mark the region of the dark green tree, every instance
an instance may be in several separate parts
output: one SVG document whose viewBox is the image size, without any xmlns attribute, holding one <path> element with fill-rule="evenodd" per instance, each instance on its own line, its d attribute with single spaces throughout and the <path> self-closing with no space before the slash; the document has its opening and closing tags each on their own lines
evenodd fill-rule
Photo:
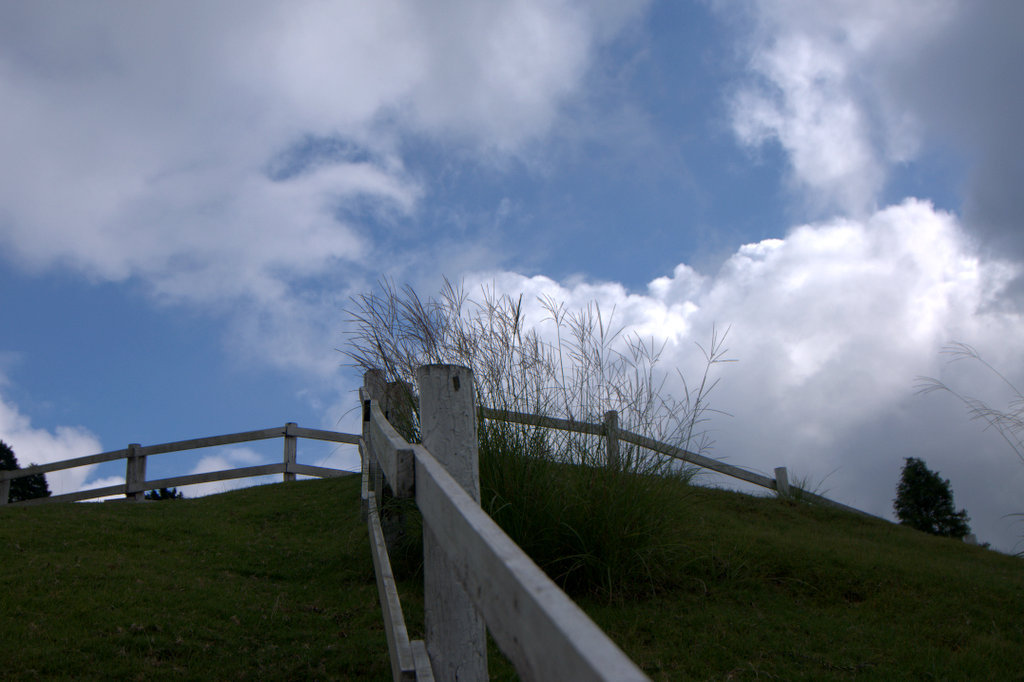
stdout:
<svg viewBox="0 0 1024 682">
<path fill-rule="evenodd" d="M 30 476 L 11 480 L 8 502 L 14 502 L 43 497 L 49 497 L 51 494 L 44 474 L 37 474 Z M 0 439 L 0 470 L 15 470 L 20 468 L 13 450 Z"/>
<path fill-rule="evenodd" d="M 930 471 L 920 458 L 906 458 L 894 503 L 894 508 L 900 523 L 931 534 L 948 537 L 961 538 L 970 533 L 969 518 L 965 510 L 955 511 L 952 492 L 949 480 L 942 479 L 937 472 Z"/>
<path fill-rule="evenodd" d="M 185 496 L 174 488 L 161 488 L 149 491 L 145 493 L 145 499 L 159 501 L 181 499 Z"/>
</svg>

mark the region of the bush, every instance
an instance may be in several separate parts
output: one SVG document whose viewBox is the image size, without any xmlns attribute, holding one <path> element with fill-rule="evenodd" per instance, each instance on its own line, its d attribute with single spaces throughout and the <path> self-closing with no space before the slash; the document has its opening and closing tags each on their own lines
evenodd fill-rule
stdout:
<svg viewBox="0 0 1024 682">
<path fill-rule="evenodd" d="M 968 524 L 969 518 L 964 510 L 954 511 L 953 496 L 949 480 L 944 480 L 935 472 L 928 469 L 922 460 L 915 458 L 906 458 L 894 503 L 894 509 L 901 523 L 931 534 L 949 537 L 962 538 L 970 532 Z"/>
<path fill-rule="evenodd" d="M 174 488 L 161 488 L 149 491 L 145 493 L 144 497 L 146 500 L 159 501 L 182 499 L 184 498 L 183 493 Z"/>
</svg>

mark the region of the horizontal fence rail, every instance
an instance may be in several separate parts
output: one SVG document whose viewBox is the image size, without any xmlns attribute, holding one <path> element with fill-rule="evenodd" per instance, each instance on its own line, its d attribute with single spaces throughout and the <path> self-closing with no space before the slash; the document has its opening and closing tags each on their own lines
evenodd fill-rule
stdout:
<svg viewBox="0 0 1024 682">
<path fill-rule="evenodd" d="M 380 520 L 380 514 L 376 494 L 363 488 L 364 496 L 368 503 L 368 527 L 372 556 L 379 596 L 385 623 L 385 632 L 390 655 L 393 678 L 397 680 L 420 680 L 430 682 L 434 679 L 424 641 L 420 640 L 410 641 L 404 618 Z"/>
<path fill-rule="evenodd" d="M 334 477 L 356 473 L 297 463 L 297 439 L 304 438 L 359 446 L 362 479 L 361 496 L 394 679 L 403 681 L 444 679 L 481 680 L 487 677 L 485 634 L 486 630 L 525 680 L 645 680 L 649 679 L 480 507 L 477 453 L 477 419 L 487 419 L 604 437 L 609 467 L 620 465 L 619 445 L 623 442 L 775 491 L 782 497 L 793 497 L 860 514 L 872 515 L 790 485 L 785 467 L 775 469 L 775 479 L 619 428 L 617 411 L 607 412 L 601 425 L 476 405 L 472 371 L 449 365 L 430 365 L 418 370 L 420 398 L 410 400 L 411 384 L 387 383 L 381 371 L 367 371 L 360 393 L 363 422 L 361 435 L 299 427 L 291 422 L 279 427 L 151 445 L 130 444 L 127 448 L 21 469 L 0 471 L 0 504 L 6 504 L 12 479 L 126 459 L 125 484 L 17 502 L 21 504 L 83 500 L 116 495 L 140 501 L 147 490 L 266 475 Z M 402 524 L 381 502 L 385 494 L 414 500 L 423 518 L 426 641 L 409 639 L 387 546 Z M 275 438 L 284 439 L 282 462 L 150 480 L 146 479 L 147 456 Z M 409 443 L 398 430 L 416 423 L 411 410 L 418 403 L 421 444 Z"/>
<path fill-rule="evenodd" d="M 319 477 L 331 477 L 349 475 L 355 473 L 332 468 L 296 463 L 296 440 L 300 438 L 356 445 L 361 441 L 359 435 L 316 429 L 304 428 L 290 422 L 284 426 L 145 446 L 131 443 L 128 448 L 18 469 L 0 471 L 0 505 L 7 504 L 10 481 L 25 477 L 124 459 L 127 460 L 125 483 L 111 486 L 22 501 L 13 504 L 23 505 L 53 502 L 72 502 L 122 494 L 133 499 L 141 499 L 148 490 L 183 486 L 216 481 L 278 474 L 282 474 L 285 480 L 293 480 L 296 475 Z M 150 480 L 145 479 L 145 465 L 147 456 L 263 440 L 284 438 L 284 457 L 283 462 Z"/>
<path fill-rule="evenodd" d="M 390 568 L 376 570 L 395 680 L 449 678 L 456 669 L 460 680 L 486 679 L 486 648 L 482 630 L 475 631 L 478 616 L 524 680 L 645 680 L 649 679 L 589 617 L 524 553 L 480 506 L 472 491 L 479 489 L 476 455 L 475 413 L 472 407 L 454 406 L 438 399 L 438 374 L 454 370 L 453 388 L 472 394 L 472 375 L 466 368 L 431 366 L 419 369 L 422 444 L 408 444 L 388 422 L 387 415 L 396 411 L 379 376 L 368 371 L 363 391 L 362 493 L 376 561 L 387 562 L 387 551 L 377 506 L 384 477 L 398 496 L 412 495 L 423 517 L 426 629 L 426 666 L 416 659 L 416 642 L 409 642 L 396 593 L 391 592 Z M 431 569 L 434 558 L 429 547 L 441 547 L 441 570 Z M 463 608 L 461 593 L 469 597 L 468 608 L 477 615 L 459 615 Z M 424 381 L 431 389 L 424 398 Z M 566 426 L 566 420 L 549 420 Z M 471 426 L 460 431 L 459 423 Z"/>
<path fill-rule="evenodd" d="M 449 555 L 457 580 L 464 585 L 485 620 L 493 638 L 524 679 L 549 680 L 641 680 L 648 679 L 621 650 L 501 529 L 449 474 L 425 448 L 416 445 L 417 505 Z"/>
<path fill-rule="evenodd" d="M 772 478 L 629 431 L 617 428 L 617 415 L 614 411 L 607 414 L 603 425 L 480 406 L 479 411 L 481 418 L 592 435 L 604 436 L 608 439 L 609 461 L 617 457 L 617 445 L 620 441 L 687 462 L 718 473 L 778 492 L 783 497 L 795 497 L 822 505 L 875 518 L 882 518 L 789 484 L 785 467 L 776 468 L 776 478 Z"/>
</svg>

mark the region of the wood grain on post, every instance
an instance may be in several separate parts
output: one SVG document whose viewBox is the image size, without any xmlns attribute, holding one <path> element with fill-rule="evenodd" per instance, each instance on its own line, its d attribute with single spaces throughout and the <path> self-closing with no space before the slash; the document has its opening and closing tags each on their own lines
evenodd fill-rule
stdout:
<svg viewBox="0 0 1024 682">
<path fill-rule="evenodd" d="M 466 591 L 456 580 L 454 567 L 426 520 L 423 527 L 426 645 L 437 679 L 470 682 L 488 679 L 485 623 Z M 476 413 L 473 374 L 468 368 L 450 365 L 426 365 L 417 370 L 423 445 L 475 502 L 480 502 L 479 470 Z"/>
<path fill-rule="evenodd" d="M 363 401 L 363 438 L 365 443 L 372 443 L 371 432 L 373 425 L 371 419 L 372 402 L 378 402 L 383 398 L 386 386 L 385 376 L 383 370 L 377 369 L 372 369 L 364 372 L 364 385 L 361 394 Z M 381 468 L 371 444 L 366 463 L 369 487 L 370 491 L 375 493 L 379 501 L 382 497 L 382 475 Z"/>
<path fill-rule="evenodd" d="M 283 477 L 283 482 L 295 481 L 296 477 L 291 468 L 296 464 L 297 454 L 297 438 L 292 433 L 291 429 L 297 426 L 297 424 L 289 421 L 285 426 L 284 444 L 283 451 L 284 472 Z"/>
<path fill-rule="evenodd" d="M 791 495 L 791 492 L 788 480 L 788 473 L 786 467 L 778 467 L 774 469 L 775 476 L 776 490 L 779 496 L 784 499 L 790 499 Z"/>
<path fill-rule="evenodd" d="M 126 466 L 126 481 L 125 494 L 126 498 L 141 501 L 145 499 L 146 461 L 146 455 L 139 455 L 140 444 L 134 443 L 128 446 L 128 452 Z"/>
</svg>

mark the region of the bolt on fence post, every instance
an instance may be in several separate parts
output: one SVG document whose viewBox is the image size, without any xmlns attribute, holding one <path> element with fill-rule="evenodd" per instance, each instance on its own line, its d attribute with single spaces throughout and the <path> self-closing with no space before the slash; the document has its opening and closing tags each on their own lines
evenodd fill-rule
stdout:
<svg viewBox="0 0 1024 682">
<path fill-rule="evenodd" d="M 788 480 L 788 473 L 786 467 L 778 467 L 774 470 L 776 482 L 776 489 L 779 496 L 784 499 L 791 499 L 791 491 Z"/>
<path fill-rule="evenodd" d="M 607 467 L 614 469 L 619 469 L 621 465 L 619 452 L 618 429 L 618 414 L 616 410 L 611 410 L 605 413 L 603 424 L 606 441 L 607 459 Z"/>
<path fill-rule="evenodd" d="M 288 422 L 285 426 L 284 444 L 283 451 L 283 458 L 285 469 L 283 476 L 283 482 L 295 481 L 296 477 L 294 473 L 288 470 L 297 462 L 297 437 L 293 435 L 289 435 L 291 428 L 298 425 L 293 422 Z"/>
<path fill-rule="evenodd" d="M 137 501 L 145 500 L 146 456 L 137 454 L 141 444 L 133 443 L 128 445 L 128 455 L 126 459 L 126 490 L 125 495 L 127 499 L 131 499 Z"/>
<path fill-rule="evenodd" d="M 428 525 L 424 523 L 423 534 L 424 556 L 424 600 L 427 650 L 437 679 L 469 682 L 488 679 L 485 623 L 462 586 L 455 581 L 451 563 Z M 423 445 L 439 461 L 475 501 L 480 502 L 479 468 L 476 413 L 473 376 L 470 369 L 452 365 L 428 365 L 419 368 L 417 373 L 420 401 L 420 421 Z"/>
</svg>

